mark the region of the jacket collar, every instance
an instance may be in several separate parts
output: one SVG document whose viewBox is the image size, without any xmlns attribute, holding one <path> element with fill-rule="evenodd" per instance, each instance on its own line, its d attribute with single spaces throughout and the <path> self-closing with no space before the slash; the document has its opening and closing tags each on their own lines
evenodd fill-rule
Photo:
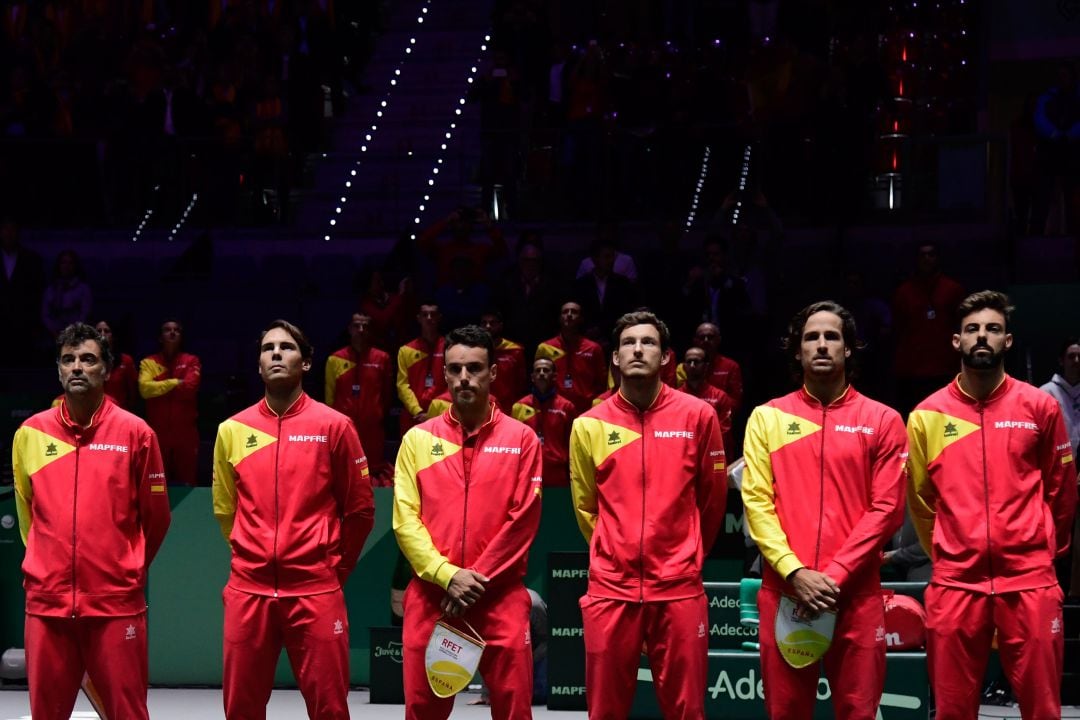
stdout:
<svg viewBox="0 0 1080 720">
<path fill-rule="evenodd" d="M 66 396 L 61 402 L 57 409 L 57 416 L 62 425 L 70 429 L 77 431 L 89 431 L 96 428 L 109 413 L 111 402 L 108 395 L 104 395 L 101 403 L 91 417 L 90 423 L 84 428 L 73 421 L 70 416 L 67 406 Z"/>
<path fill-rule="evenodd" d="M 293 417 L 303 411 L 311 401 L 309 397 L 305 392 L 302 392 L 296 401 L 280 416 L 271 409 L 267 402 L 265 396 L 259 403 L 259 412 L 265 416 L 277 419 L 284 419 Z"/>
<path fill-rule="evenodd" d="M 673 391 L 666 383 L 660 382 L 660 390 L 649 407 L 645 409 L 645 413 L 651 412 L 656 410 L 663 406 L 670 398 Z M 620 387 L 613 395 L 613 401 L 620 410 L 627 412 L 636 413 L 640 412 L 637 406 L 628 400 L 623 394 Z"/>
<path fill-rule="evenodd" d="M 959 373 L 949 386 L 949 390 L 953 397 L 967 404 L 974 405 L 986 405 L 992 403 L 1007 393 L 1011 388 L 1015 382 L 1013 378 L 1006 373 L 1003 377 L 1002 381 L 991 393 L 988 397 L 981 401 L 978 400 L 966 392 L 962 389 L 959 382 L 960 375 Z"/>
<path fill-rule="evenodd" d="M 501 414 L 499 407 L 495 402 L 489 399 L 489 413 L 487 418 L 483 424 L 478 428 L 475 435 L 485 431 L 496 422 Z M 447 423 L 464 433 L 465 429 L 460 420 L 456 415 L 453 405 L 443 415 L 446 419 Z"/>
<path fill-rule="evenodd" d="M 815 396 L 808 391 L 805 385 L 801 386 L 798 392 L 801 399 L 806 403 L 817 408 L 836 408 L 844 406 L 854 401 L 858 394 L 852 385 L 848 384 L 840 396 L 835 399 L 826 406 Z"/>
</svg>

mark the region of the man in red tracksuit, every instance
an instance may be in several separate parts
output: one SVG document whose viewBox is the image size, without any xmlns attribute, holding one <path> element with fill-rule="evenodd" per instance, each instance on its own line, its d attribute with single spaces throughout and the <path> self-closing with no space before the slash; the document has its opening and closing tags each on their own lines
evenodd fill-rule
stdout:
<svg viewBox="0 0 1080 720">
<path fill-rule="evenodd" d="M 201 362 L 197 356 L 181 351 L 184 330 L 179 322 L 171 320 L 162 324 L 159 337 L 161 351 L 142 360 L 139 367 L 138 384 L 140 395 L 145 399 L 148 423 L 159 437 L 167 476 L 171 484 L 197 485 L 197 463 L 199 440 L 197 425 L 198 393 L 201 376 Z"/>
<path fill-rule="evenodd" d="M 762 587 L 758 596 L 761 664 L 767 716 L 787 720 L 807 720 L 814 715 L 816 690 L 821 671 L 819 662 L 797 669 L 787 663 L 777 645 L 775 622 L 782 594 L 795 599 L 800 613 L 812 617 L 827 611 L 837 613 L 833 640 L 822 661 L 831 688 L 834 716 L 840 720 L 874 720 L 884 687 L 885 661 L 884 607 L 880 590 L 879 571 L 882 547 L 902 523 L 906 440 L 902 421 L 895 411 L 858 393 L 848 382 L 858 335 L 850 312 L 828 300 L 812 304 L 795 315 L 790 323 L 786 351 L 803 383 L 802 389 L 755 408 L 749 420 L 744 441 L 742 495 L 749 531 L 764 557 Z"/>
<path fill-rule="evenodd" d="M 480 317 L 480 326 L 492 336 L 495 352 L 495 363 L 498 369 L 496 378 L 492 382 L 491 393 L 504 413 L 511 414 L 514 401 L 526 391 L 526 371 L 524 350 L 523 345 L 503 337 L 504 326 L 501 312 L 497 310 L 488 310 Z"/>
<path fill-rule="evenodd" d="M 225 714 L 230 720 L 265 719 L 277 662 L 284 645 L 311 719 L 348 719 L 349 631 L 343 588 L 373 525 L 374 505 L 366 459 L 352 424 L 346 416 L 310 398 L 302 390 L 303 375 L 311 368 L 312 348 L 300 329 L 285 320 L 271 322 L 260 341 L 259 371 L 265 385 L 265 399 L 220 424 L 214 451 L 213 505 L 216 517 L 232 550 L 231 575 L 223 593 L 224 606 L 223 689 Z"/>
<path fill-rule="evenodd" d="M 385 432 L 384 421 L 392 400 L 392 372 L 389 354 L 372 345 L 373 329 L 372 318 L 364 313 L 354 313 L 349 326 L 350 344 L 328 357 L 325 369 L 325 402 L 351 419 L 359 435 L 361 443 L 367 454 L 369 467 L 376 485 L 389 485 L 393 482 L 391 469 L 384 459 Z"/>
<path fill-rule="evenodd" d="M 702 323 L 697 327 L 693 340 L 693 346 L 703 349 L 706 354 L 707 378 L 709 383 L 727 393 L 733 403 L 733 411 L 738 411 L 741 406 L 744 388 L 741 368 L 736 361 L 720 353 L 721 335 L 718 327 L 711 323 Z M 686 368 L 680 364 L 676 371 L 676 386 L 680 386 L 685 382 Z"/>
<path fill-rule="evenodd" d="M 69 719 L 85 672 L 89 674 L 109 718 L 147 718 L 148 655 L 145 588 L 148 570 L 170 524 L 170 508 L 157 438 L 146 423 L 105 398 L 104 388 L 112 361 L 107 342 L 90 326 L 78 322 L 62 331 L 57 342 L 57 363 L 64 396 L 59 406 L 30 417 L 15 434 L 12 451 L 16 507 L 26 554 L 22 565 L 26 595 L 26 655 L 32 716 L 44 720 Z"/>
<path fill-rule="evenodd" d="M 981 684 L 995 629 L 1001 661 L 1025 720 L 1061 718 L 1060 690 L 1064 654 L 1063 595 L 1055 577 L 1054 560 L 1068 554 L 1074 513 L 1077 504 L 1076 467 L 1059 406 L 1053 397 L 1004 373 L 1003 360 L 1013 340 L 1007 329 L 1011 308 L 1004 294 L 984 290 L 964 298 L 958 310 L 959 328 L 951 343 L 961 356 L 961 372 L 955 380 L 920 403 L 908 418 L 911 448 L 908 501 L 913 524 L 933 564 L 932 580 L 926 591 L 928 664 L 939 720 L 968 720 L 977 717 Z"/>
<path fill-rule="evenodd" d="M 397 366 L 396 385 L 398 396 L 404 408 L 400 420 L 401 434 L 427 419 L 430 402 L 448 388 L 443 372 L 445 341 L 440 332 L 441 313 L 436 303 L 425 302 L 420 305 L 417 317 L 421 332 L 420 336 L 399 348 L 397 356 Z"/>
<path fill-rule="evenodd" d="M 532 392 L 518 400 L 513 406 L 513 417 L 534 430 L 542 446 L 544 486 L 565 486 L 569 485 L 568 462 L 570 431 L 576 413 L 572 403 L 557 393 L 554 383 L 555 377 L 555 365 L 550 359 L 538 358 L 533 362 L 532 381 Z"/>
<path fill-rule="evenodd" d="M 708 404 L 663 384 L 660 374 L 670 336 L 665 324 L 648 311 L 624 314 L 615 325 L 613 359 L 622 376 L 619 392 L 574 420 L 570 449 L 571 490 L 578 523 L 590 547 L 589 586 L 581 602 L 586 652 L 586 693 L 590 718 L 620 720 L 629 716 L 643 643 L 647 652 L 662 715 L 670 720 L 699 720 L 704 717 L 708 632 L 707 608 L 701 574 L 704 558 L 722 526 L 727 493 L 725 457 L 717 415 Z"/>
<path fill-rule="evenodd" d="M 529 625 L 531 601 L 523 583 L 528 551 L 539 525 L 542 487 L 540 446 L 533 431 L 503 413 L 490 398 L 490 382 L 497 373 L 491 336 L 479 327 L 471 326 L 452 331 L 447 337 L 445 376 L 454 401 L 450 410 L 410 430 L 403 439 L 396 464 L 393 527 L 400 547 L 416 574 L 406 591 L 404 602 L 404 683 L 407 720 L 442 720 L 450 716 L 454 698 L 439 698 L 431 691 L 425 669 L 425 649 L 439 617 L 464 618 L 487 643 L 478 667 L 489 689 L 492 718 L 499 720 L 526 720 L 531 717 L 533 673 Z"/>
<path fill-rule="evenodd" d="M 95 324 L 95 328 L 108 344 L 114 357 L 114 365 L 110 372 L 105 387 L 105 392 L 117 405 L 126 410 L 133 411 L 138 394 L 137 383 L 138 371 L 131 356 L 117 351 L 111 327 L 107 321 L 102 320 Z"/>
<path fill-rule="evenodd" d="M 707 377 L 707 356 L 704 350 L 698 347 L 691 347 L 686 350 L 682 366 L 685 372 L 685 382 L 677 389 L 705 401 L 716 411 L 720 424 L 726 455 L 731 456 L 735 455 L 732 424 L 732 416 L 734 404 L 726 392 L 708 382 Z"/>
<path fill-rule="evenodd" d="M 581 304 L 569 300 L 562 305 L 560 311 L 560 334 L 540 344 L 537 348 L 534 358 L 546 358 L 555 362 L 557 391 L 573 403 L 578 414 L 590 408 L 593 399 L 606 390 L 607 363 L 600 345 L 580 334 L 583 321 Z"/>
</svg>

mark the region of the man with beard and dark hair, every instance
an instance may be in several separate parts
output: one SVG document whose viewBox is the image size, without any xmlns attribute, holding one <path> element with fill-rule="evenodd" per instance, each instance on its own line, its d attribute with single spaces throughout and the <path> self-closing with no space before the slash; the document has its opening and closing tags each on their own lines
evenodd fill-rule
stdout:
<svg viewBox="0 0 1080 720">
<path fill-rule="evenodd" d="M 1054 559 L 1068 554 L 1077 495 L 1075 464 L 1059 406 L 1051 396 L 1004 373 L 1003 360 L 1014 339 L 1007 326 L 1012 309 L 1004 293 L 984 290 L 969 296 L 958 306 L 959 327 L 951 342 L 962 358 L 961 372 L 955 380 L 920 403 L 910 416 L 909 510 L 921 543 L 933 560 L 933 575 L 925 594 L 929 675 L 937 706 L 937 720 L 965 720 L 977 716 L 980 687 L 996 630 L 999 653 L 1007 677 L 1017 694 L 1023 718 L 1059 718 L 1064 646 L 1062 607 L 1063 595 L 1055 577 Z"/>
</svg>

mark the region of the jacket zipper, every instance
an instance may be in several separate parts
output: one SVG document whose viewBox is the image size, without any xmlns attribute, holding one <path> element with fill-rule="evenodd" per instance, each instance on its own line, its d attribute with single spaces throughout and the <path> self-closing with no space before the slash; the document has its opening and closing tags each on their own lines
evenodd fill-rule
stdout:
<svg viewBox="0 0 1080 720">
<path fill-rule="evenodd" d="M 642 492 L 640 537 L 639 544 L 639 569 L 640 573 L 639 594 L 639 603 L 644 604 L 644 546 L 645 528 L 646 480 L 646 463 L 645 446 L 646 442 L 645 421 L 645 415 L 644 411 L 638 410 L 639 416 L 641 432 L 641 456 L 642 461 L 641 488 Z"/>
<path fill-rule="evenodd" d="M 980 424 L 980 434 L 982 442 L 982 457 L 984 489 L 984 499 L 986 518 L 987 558 L 990 589 L 990 596 L 995 594 L 990 525 L 991 516 L 990 511 L 986 447 L 985 424 L 985 405 L 979 404 Z"/>
<path fill-rule="evenodd" d="M 76 526 L 77 520 L 78 481 L 81 440 L 81 436 L 76 433 L 75 440 L 75 470 L 72 511 L 72 616 L 73 619 L 77 617 L 77 599 L 76 595 L 77 581 L 77 530 Z"/>
<path fill-rule="evenodd" d="M 273 596 L 278 598 L 279 590 L 279 569 L 278 546 L 278 537 L 280 529 L 280 514 L 278 481 L 279 483 L 279 462 L 283 420 L 282 416 L 278 416 L 278 424 L 277 441 L 275 445 L 274 482 L 275 516 L 274 549 L 273 547 L 274 569 L 274 591 Z"/>
<path fill-rule="evenodd" d="M 462 454 L 464 485 L 464 492 L 463 515 L 461 542 L 461 565 L 467 568 L 466 545 L 466 540 L 468 509 L 468 502 L 471 473 L 471 467 L 479 448 L 479 429 L 477 440 L 472 450 L 472 458 L 466 464 L 464 447 L 468 439 L 464 426 L 462 426 Z"/>
<path fill-rule="evenodd" d="M 827 407 L 822 403 L 822 414 L 819 473 L 819 517 L 817 535 L 816 539 L 813 569 L 817 571 L 822 570 L 819 566 L 821 537 L 824 520 L 824 495 L 825 487 L 824 483 L 825 471 L 825 437 L 827 430 Z"/>
</svg>

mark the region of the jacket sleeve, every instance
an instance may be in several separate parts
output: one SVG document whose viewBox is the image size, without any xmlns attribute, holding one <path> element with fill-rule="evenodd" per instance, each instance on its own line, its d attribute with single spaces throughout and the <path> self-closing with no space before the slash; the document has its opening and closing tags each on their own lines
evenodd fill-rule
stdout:
<svg viewBox="0 0 1080 720">
<path fill-rule="evenodd" d="M 237 494 L 235 469 L 230 461 L 229 434 L 220 428 L 214 446 L 212 490 L 212 498 L 214 514 L 220 526 L 226 541 L 231 541 L 231 534 L 235 519 Z"/>
<path fill-rule="evenodd" d="M 1045 425 L 1049 430 L 1041 436 L 1039 449 L 1045 502 L 1050 509 L 1054 522 L 1056 534 L 1055 551 L 1057 557 L 1062 557 L 1069 551 L 1077 502 L 1077 476 L 1075 460 L 1065 427 L 1060 407 L 1051 397 L 1045 403 L 1047 421 Z"/>
<path fill-rule="evenodd" d="M 423 410 L 415 394 L 410 386 L 408 372 L 410 366 L 407 361 L 408 355 L 408 349 L 404 346 L 398 350 L 397 363 L 397 370 L 396 383 L 398 396 L 409 416 L 414 417 Z"/>
<path fill-rule="evenodd" d="M 502 526 L 490 541 L 474 564 L 473 569 L 493 581 L 507 571 L 516 568 L 529 551 L 538 530 L 541 515 L 542 463 L 539 441 L 531 430 L 522 429 L 521 436 L 522 453 L 519 458 L 516 476 L 516 485 L 511 505 L 506 511 L 506 516 Z"/>
<path fill-rule="evenodd" d="M 176 387 L 176 392 L 188 398 L 193 398 L 197 395 L 201 380 L 201 362 L 199 358 L 192 355 L 183 375 L 181 384 Z"/>
<path fill-rule="evenodd" d="M 920 411 L 916 410 L 909 414 L 907 429 L 909 443 L 907 500 L 908 512 L 920 543 L 927 556 L 932 559 L 932 540 L 935 520 L 937 496 L 936 491 L 929 475 L 926 433 Z"/>
<path fill-rule="evenodd" d="M 170 504 L 162 458 L 156 434 L 148 430 L 142 441 L 136 460 L 136 466 L 133 470 L 135 483 L 138 490 L 139 516 L 146 546 L 145 555 L 146 566 L 149 567 L 161 546 L 171 522 Z"/>
<path fill-rule="evenodd" d="M 768 421 L 763 407 L 757 407 L 749 418 L 745 434 L 743 455 L 745 466 L 742 477 L 741 492 L 746 520 L 751 537 L 757 545 L 765 559 L 782 578 L 786 579 L 790 574 L 804 565 L 791 548 L 776 512 L 774 482 L 771 464 L 771 449 L 768 443 Z"/>
<path fill-rule="evenodd" d="M 160 380 L 156 379 L 165 369 L 151 358 L 144 358 L 140 363 L 138 377 L 138 387 L 140 395 L 145 399 L 160 397 L 175 389 L 179 383 L 179 379 L 171 378 Z"/>
<path fill-rule="evenodd" d="M 850 576 L 859 572 L 869 564 L 879 565 L 883 546 L 902 524 L 907 455 L 907 440 L 901 419 L 895 411 L 889 410 L 883 414 L 873 452 L 870 483 L 870 504 L 824 570 L 842 589 Z"/>
<path fill-rule="evenodd" d="M 332 356 L 327 358 L 324 375 L 324 403 L 332 408 L 334 405 L 336 385 L 337 381 L 340 376 L 337 370 L 340 365 Z"/>
<path fill-rule="evenodd" d="M 332 461 L 334 494 L 341 514 L 341 534 L 340 557 L 337 568 L 337 573 L 342 586 L 354 568 L 374 523 L 374 499 L 366 456 L 351 422 L 343 419 L 333 451 Z"/>
<path fill-rule="evenodd" d="M 715 542 L 724 522 L 727 498 L 726 454 L 719 422 L 716 413 L 711 407 L 706 407 L 701 414 L 703 422 L 698 426 L 702 428 L 699 463 L 695 489 L 700 518 L 700 522 L 704 552 L 707 554 Z"/>
<path fill-rule="evenodd" d="M 400 549 L 420 579 L 437 584 L 445 590 L 452 578 L 461 568 L 452 564 L 435 546 L 427 529 L 420 518 L 421 500 L 417 482 L 414 441 L 415 433 L 415 428 L 404 435 L 396 460 L 394 482 L 393 528 Z"/>
<path fill-rule="evenodd" d="M 569 464 L 572 498 L 576 520 L 587 544 L 591 544 L 591 539 L 596 527 L 598 512 L 598 499 L 595 473 L 596 469 L 591 452 L 591 445 L 585 423 L 575 420 L 572 425 L 569 450 Z"/>
<path fill-rule="evenodd" d="M 16 432 L 12 444 L 12 467 L 14 479 L 15 502 L 19 524 L 20 535 L 24 544 L 27 543 L 29 530 L 33 520 L 33 490 L 32 483 L 23 461 L 23 446 L 25 435 L 24 430 L 21 426 Z"/>
</svg>

